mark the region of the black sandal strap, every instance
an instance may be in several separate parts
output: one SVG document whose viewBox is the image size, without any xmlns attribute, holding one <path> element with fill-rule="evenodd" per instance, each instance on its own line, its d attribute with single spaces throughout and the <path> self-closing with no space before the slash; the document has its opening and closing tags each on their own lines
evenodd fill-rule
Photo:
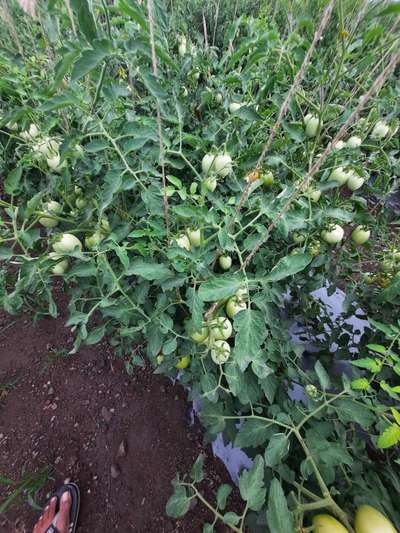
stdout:
<svg viewBox="0 0 400 533">
<path fill-rule="evenodd" d="M 49 528 L 46 531 L 46 533 L 60 533 L 56 526 L 55 527 L 52 523 Z"/>
</svg>

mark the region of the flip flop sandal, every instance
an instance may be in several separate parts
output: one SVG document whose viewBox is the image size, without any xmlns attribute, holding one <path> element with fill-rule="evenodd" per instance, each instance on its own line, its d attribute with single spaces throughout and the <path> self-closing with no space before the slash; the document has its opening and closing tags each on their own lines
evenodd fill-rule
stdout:
<svg viewBox="0 0 400 533">
<path fill-rule="evenodd" d="M 56 492 L 53 497 L 57 498 L 56 510 L 56 514 L 53 520 L 55 524 L 51 524 L 45 533 L 60 533 L 56 526 L 57 515 L 60 509 L 60 504 L 62 496 L 65 492 L 69 492 L 71 496 L 70 523 L 69 521 L 68 533 L 75 533 L 77 525 L 79 511 L 80 505 L 80 494 L 78 486 L 74 483 L 68 483 L 60 487 Z"/>
</svg>

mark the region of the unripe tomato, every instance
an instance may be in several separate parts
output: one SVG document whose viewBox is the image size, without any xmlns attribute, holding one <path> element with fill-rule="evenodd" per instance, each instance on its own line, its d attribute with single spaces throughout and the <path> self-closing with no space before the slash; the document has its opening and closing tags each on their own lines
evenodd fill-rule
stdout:
<svg viewBox="0 0 400 533">
<path fill-rule="evenodd" d="M 221 255 L 219 258 L 219 264 L 222 270 L 226 270 L 225 271 L 230 269 L 232 265 L 232 259 L 230 256 L 226 255 Z"/>
<path fill-rule="evenodd" d="M 315 400 L 319 398 L 320 395 L 318 390 L 316 386 L 312 384 L 308 384 L 305 388 L 306 393 L 310 398 Z"/>
<path fill-rule="evenodd" d="M 343 167 L 338 167 L 331 172 L 329 179 L 331 181 L 335 181 L 340 185 L 344 185 L 347 181 L 349 177 L 348 173 L 344 171 Z"/>
<path fill-rule="evenodd" d="M 261 178 L 262 181 L 264 186 L 269 187 L 270 187 L 273 185 L 274 181 L 274 176 L 272 172 L 271 171 L 267 171 L 262 173 Z"/>
<path fill-rule="evenodd" d="M 208 176 L 203 182 L 203 187 L 207 190 L 213 193 L 217 186 L 217 178 L 216 180 L 215 176 Z"/>
<path fill-rule="evenodd" d="M 378 121 L 375 125 L 372 131 L 371 136 L 373 139 L 382 139 L 387 136 L 387 135 L 390 131 L 390 129 L 388 125 L 383 121 Z"/>
<path fill-rule="evenodd" d="M 339 140 L 336 144 L 334 148 L 334 149 L 339 151 L 343 149 L 346 145 L 346 144 L 343 140 Z"/>
<path fill-rule="evenodd" d="M 51 200 L 45 204 L 43 210 L 45 214 L 51 215 L 55 215 L 59 214 L 62 210 L 62 206 L 56 201 Z M 39 223 L 45 227 L 50 228 L 56 227 L 58 224 L 58 220 L 50 217 L 43 216 L 39 219 Z"/>
<path fill-rule="evenodd" d="M 313 522 L 314 530 L 313 528 L 314 533 L 348 533 L 348 530 L 337 520 L 333 517 L 327 514 L 320 514 L 313 517 Z"/>
<path fill-rule="evenodd" d="M 32 123 L 29 128 L 29 137 L 33 139 L 34 138 L 38 136 L 39 132 L 39 130 L 36 125 Z"/>
<path fill-rule="evenodd" d="M 246 303 L 242 301 L 238 298 L 234 296 L 234 297 L 230 298 L 227 303 L 226 306 L 226 312 L 229 318 L 233 319 L 235 315 L 241 311 L 246 309 L 247 307 Z"/>
<path fill-rule="evenodd" d="M 205 154 L 202 160 L 201 167 L 202 165 L 202 172 L 206 175 L 210 173 L 211 171 L 215 170 L 215 160 L 216 156 L 212 154 L 208 153 L 209 154 Z"/>
<path fill-rule="evenodd" d="M 79 209 L 83 209 L 87 204 L 87 202 L 85 198 L 77 198 L 75 202 L 76 207 Z"/>
<path fill-rule="evenodd" d="M 376 509 L 368 505 L 362 505 L 357 509 L 355 517 L 355 529 L 356 533 L 397 533 L 397 531 L 391 522 L 380 512 Z"/>
<path fill-rule="evenodd" d="M 229 359 L 230 353 L 230 345 L 226 341 L 222 340 L 216 340 L 212 347 L 211 352 L 211 357 L 214 363 L 220 365 L 225 363 Z"/>
<path fill-rule="evenodd" d="M 228 154 L 222 154 L 216 156 L 214 166 L 215 164 L 215 169 L 216 173 L 223 177 L 225 177 L 231 173 L 232 171 L 232 160 L 230 155 Z"/>
<path fill-rule="evenodd" d="M 209 334 L 209 330 L 208 328 L 204 326 L 200 331 L 196 331 L 191 334 L 191 337 L 194 342 L 200 344 L 204 343 L 207 339 Z"/>
<path fill-rule="evenodd" d="M 244 103 L 239 103 L 233 102 L 229 104 L 229 111 L 232 115 L 233 114 L 238 111 L 241 107 L 247 105 Z"/>
<path fill-rule="evenodd" d="M 97 247 L 101 242 L 104 238 L 103 234 L 98 230 L 90 236 L 86 237 L 85 240 L 85 244 L 86 248 L 91 249 L 93 249 Z"/>
<path fill-rule="evenodd" d="M 319 255 L 321 247 L 321 242 L 318 240 L 313 240 L 309 245 L 307 249 L 310 254 L 315 257 L 315 256 Z"/>
<path fill-rule="evenodd" d="M 192 250 L 191 249 L 191 244 L 189 239 L 187 235 L 183 234 L 180 234 L 175 240 L 177 246 L 188 251 Z"/>
<path fill-rule="evenodd" d="M 187 233 L 191 246 L 196 247 L 201 245 L 202 243 L 202 234 L 201 229 L 197 229 L 195 230 L 188 230 Z"/>
<path fill-rule="evenodd" d="M 360 145 L 361 147 L 362 142 L 361 138 L 357 136 L 352 136 L 347 140 L 346 145 L 346 147 L 349 148 L 358 148 Z"/>
<path fill-rule="evenodd" d="M 164 360 L 164 356 L 163 354 L 159 354 L 156 358 L 156 361 L 158 365 L 161 365 L 162 364 Z"/>
<path fill-rule="evenodd" d="M 352 191 L 359 190 L 357 189 L 361 188 L 364 183 L 365 180 L 354 172 L 350 171 L 348 174 L 348 179 L 346 183 L 346 186 Z"/>
<path fill-rule="evenodd" d="M 327 243 L 332 244 L 336 244 L 342 241 L 344 235 L 344 231 L 342 227 L 339 225 L 332 225 L 329 229 L 322 232 L 321 235 L 322 237 Z"/>
<path fill-rule="evenodd" d="M 72 234 L 64 233 L 56 241 L 53 245 L 53 249 L 55 252 L 61 254 L 73 252 L 77 247 L 80 251 L 82 249 L 82 245 L 79 239 Z"/>
<path fill-rule="evenodd" d="M 46 159 L 48 165 L 50 169 L 57 171 L 60 167 L 60 163 L 61 159 L 59 154 L 58 153 Z"/>
<path fill-rule="evenodd" d="M 54 275 L 61 276 L 65 273 L 69 266 L 69 263 L 66 259 L 56 264 L 51 270 Z"/>
<path fill-rule="evenodd" d="M 175 368 L 180 369 L 184 369 L 188 367 L 190 363 L 191 359 L 190 355 L 185 355 L 187 356 L 182 356 L 179 360 L 175 365 Z"/>
<path fill-rule="evenodd" d="M 215 99 L 217 103 L 221 103 L 223 99 L 223 97 L 221 93 L 217 93 L 215 96 Z"/>
<path fill-rule="evenodd" d="M 224 317 L 218 317 L 211 321 L 209 325 L 209 333 L 211 338 L 215 340 L 225 340 L 229 338 L 232 334 L 233 329 L 232 324 L 228 318 Z"/>
<path fill-rule="evenodd" d="M 311 201 L 315 203 L 319 201 L 320 197 L 321 197 L 322 191 L 318 189 L 310 189 L 306 192 L 306 196 L 311 199 Z"/>
<path fill-rule="evenodd" d="M 235 294 L 236 298 L 241 301 L 249 299 L 248 298 L 248 289 L 244 287 L 242 287 L 237 290 Z"/>
<path fill-rule="evenodd" d="M 363 244 L 369 240 L 371 234 L 371 230 L 364 229 L 364 227 L 360 225 L 356 227 L 353 231 L 351 235 L 353 242 L 359 245 Z"/>
<path fill-rule="evenodd" d="M 320 121 L 317 117 L 311 114 L 307 114 L 305 118 L 304 119 L 306 135 L 310 138 L 315 137 L 317 133 L 319 127 Z M 321 128 L 322 126 L 322 121 L 321 123 Z"/>
<path fill-rule="evenodd" d="M 299 233 L 294 233 L 292 237 L 294 243 L 297 244 L 302 244 L 305 240 L 305 236 L 303 234 Z"/>
</svg>

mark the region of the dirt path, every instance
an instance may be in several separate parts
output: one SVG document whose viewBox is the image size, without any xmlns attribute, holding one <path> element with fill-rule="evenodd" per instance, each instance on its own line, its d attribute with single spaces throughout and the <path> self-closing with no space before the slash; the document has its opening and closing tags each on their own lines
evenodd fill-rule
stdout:
<svg viewBox="0 0 400 533">
<path fill-rule="evenodd" d="M 38 495 L 40 505 L 66 476 L 79 483 L 82 493 L 82 506 L 79 533 L 119 531 L 123 533 L 202 532 L 202 523 L 210 517 L 199 503 L 179 522 L 165 516 L 165 504 L 171 493 L 171 482 L 177 471 L 187 472 L 200 452 L 204 451 L 200 426 L 189 423 L 189 410 L 184 391 L 167 380 L 152 373 L 150 369 L 141 370 L 131 377 L 126 374 L 122 361 L 113 357 L 109 346 L 105 343 L 92 347 L 85 347 L 75 356 L 65 355 L 72 342 L 71 332 L 63 326 L 65 319 L 43 319 L 35 328 L 28 317 L 10 317 L 3 314 L 0 319 L 0 474 L 17 481 L 24 472 L 36 472 L 49 466 L 52 470 L 49 479 Z M 24 501 L 0 516 L 0 532 L 30 532 L 38 513 Z M 207 451 L 208 481 L 204 482 L 205 494 L 211 501 L 213 489 L 220 481 L 229 482 L 224 466 Z M 0 485 L 1 501 L 10 492 Z"/>
</svg>

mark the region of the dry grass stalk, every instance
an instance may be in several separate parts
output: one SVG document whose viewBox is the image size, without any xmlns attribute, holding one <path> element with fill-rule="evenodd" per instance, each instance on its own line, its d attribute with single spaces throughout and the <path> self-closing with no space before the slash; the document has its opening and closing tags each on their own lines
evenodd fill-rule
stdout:
<svg viewBox="0 0 400 533">
<path fill-rule="evenodd" d="M 203 27 L 204 37 L 205 48 L 206 50 L 209 48 L 208 37 L 207 26 L 205 16 L 203 11 L 202 16 Z"/>
<path fill-rule="evenodd" d="M 162 127 L 161 112 L 159 103 L 157 99 L 156 108 L 158 131 L 160 154 L 159 159 L 162 173 L 163 195 L 163 202 L 164 214 L 167 237 L 169 237 L 169 209 L 165 169 L 165 159 Z M 149 25 L 152 62 L 153 75 L 157 78 L 158 74 L 156 51 L 155 45 L 154 22 L 154 17 L 153 0 L 147 0 L 147 6 Z"/>
<path fill-rule="evenodd" d="M 37 0 L 18 0 L 18 3 L 25 13 L 26 13 L 34 18 L 36 17 L 36 10 Z"/>
<path fill-rule="evenodd" d="M 260 248 L 268 239 L 272 230 L 274 229 L 279 221 L 290 208 L 293 203 L 310 185 L 314 177 L 333 150 L 338 141 L 342 139 L 347 133 L 350 126 L 356 120 L 370 98 L 380 90 L 387 79 L 393 72 L 396 66 L 400 61 L 400 52 L 392 55 L 390 60 L 380 75 L 373 83 L 368 91 L 363 95 L 355 109 L 341 128 L 331 143 L 330 143 L 311 168 L 302 182 L 290 197 L 288 201 L 277 216 L 268 227 L 266 234 L 254 247 L 252 251 L 248 254 L 240 270 L 244 270 L 247 268 L 254 256 Z"/>
<path fill-rule="evenodd" d="M 15 26 L 13 17 L 11 13 L 8 5 L 7 0 L 0 0 L 0 17 L 5 23 L 12 38 L 16 44 L 19 53 L 23 56 L 23 49 Z"/>
</svg>

